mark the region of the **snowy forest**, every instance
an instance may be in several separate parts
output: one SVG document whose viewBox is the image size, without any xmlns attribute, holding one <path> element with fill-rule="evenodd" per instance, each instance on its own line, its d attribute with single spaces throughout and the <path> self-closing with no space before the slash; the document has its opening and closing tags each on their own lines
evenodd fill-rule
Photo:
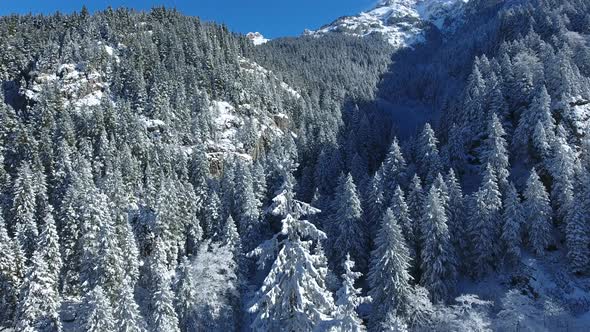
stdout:
<svg viewBox="0 0 590 332">
<path fill-rule="evenodd" d="M 0 16 L 0 331 L 44 332 L 73 331 L 167 332 L 214 331 L 590 331 L 590 0 L 470 0 L 457 27 L 446 32 L 424 22 L 425 41 L 410 47 L 395 47 L 377 33 L 361 37 L 337 32 L 281 38 L 259 45 L 225 27 L 163 7 L 144 12 L 115 7 L 91 14 L 86 8 L 71 14 Z"/>
</svg>

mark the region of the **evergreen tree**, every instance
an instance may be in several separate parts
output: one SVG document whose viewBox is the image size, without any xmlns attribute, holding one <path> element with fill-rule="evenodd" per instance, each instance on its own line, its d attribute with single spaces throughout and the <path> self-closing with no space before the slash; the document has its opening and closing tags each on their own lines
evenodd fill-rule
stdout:
<svg viewBox="0 0 590 332">
<path fill-rule="evenodd" d="M 31 260 L 31 265 L 28 269 L 25 279 L 21 287 L 19 304 L 15 322 L 15 328 L 19 331 L 61 331 L 62 327 L 59 316 L 59 312 L 61 305 L 61 300 L 58 289 L 58 275 L 61 265 L 61 259 L 59 255 L 59 241 L 53 220 L 49 215 L 44 222 L 46 222 L 40 235 L 36 250 Z"/>
<path fill-rule="evenodd" d="M 567 255 L 570 265 L 571 271 L 575 273 L 582 273 L 587 271 L 590 263 L 590 250 L 588 246 L 590 239 L 590 231 L 588 227 L 590 216 L 590 199 L 588 198 L 590 194 L 590 183 L 588 175 L 584 175 L 582 183 L 574 199 L 575 208 L 571 208 L 567 216 L 567 221 L 565 229 L 565 236 L 567 248 Z"/>
<path fill-rule="evenodd" d="M 572 204 L 574 200 L 574 179 L 576 167 L 576 158 L 573 150 L 566 141 L 565 130 L 560 123 L 557 130 L 557 135 L 552 148 L 553 156 L 550 161 L 550 165 L 547 167 L 552 175 L 553 181 L 551 188 L 551 201 L 555 207 L 556 215 L 559 221 L 565 221 L 568 211 L 572 209 Z"/>
<path fill-rule="evenodd" d="M 359 306 L 370 301 L 370 297 L 363 297 L 361 294 L 361 289 L 355 288 L 355 281 L 363 275 L 361 273 L 353 271 L 354 265 L 354 261 L 351 260 L 348 254 L 343 264 L 344 268 L 344 272 L 342 275 L 342 285 L 336 294 L 337 298 L 336 302 L 337 310 L 335 316 L 334 324 L 332 328 L 338 331 L 345 331 L 360 332 L 366 330 L 361 319 L 356 311 Z"/>
<path fill-rule="evenodd" d="M 438 141 L 432 128 L 429 123 L 427 123 L 417 141 L 416 158 L 416 163 L 418 166 L 419 173 L 422 178 L 425 179 L 425 183 L 430 184 L 442 170 L 438 147 Z"/>
<path fill-rule="evenodd" d="M 393 213 L 396 219 L 401 227 L 406 243 L 415 243 L 416 241 L 414 231 L 414 227 L 412 219 L 411 219 L 408 205 L 407 205 L 404 197 L 404 193 L 400 186 L 398 185 L 395 190 L 392 200 L 391 207 Z M 415 253 L 413 247 L 409 247 L 410 255 L 411 259 L 415 259 Z"/>
<path fill-rule="evenodd" d="M 499 185 L 502 190 L 507 189 L 510 163 L 509 165 L 509 153 L 507 149 L 507 144 L 504 138 L 506 134 L 498 117 L 496 114 L 492 114 L 491 120 L 488 125 L 487 136 L 481 147 L 482 165 L 490 165 L 497 177 Z"/>
<path fill-rule="evenodd" d="M 19 287 L 22 282 L 24 266 L 24 258 L 16 241 L 9 236 L 7 231 L 2 213 L 2 209 L 0 207 L 0 322 L 8 321 L 12 321 L 16 308 L 19 295 Z"/>
<path fill-rule="evenodd" d="M 526 108 L 520 118 L 513 137 L 513 142 L 515 146 L 521 149 L 520 151 L 524 153 L 532 147 L 538 148 L 538 147 L 551 141 L 551 136 L 546 137 L 547 142 L 543 142 L 540 138 L 540 136 L 535 134 L 535 131 L 542 130 L 546 135 L 550 135 L 554 132 L 555 123 L 551 113 L 551 99 L 544 85 L 538 91 L 530 106 Z M 540 129 L 536 129 L 537 123 L 540 123 Z"/>
<path fill-rule="evenodd" d="M 409 251 L 402 234 L 401 228 L 392 211 L 388 209 L 382 221 L 380 230 L 375 240 L 376 248 L 372 251 L 370 269 L 368 277 L 370 288 L 369 294 L 373 302 L 373 310 L 371 320 L 371 325 L 378 329 L 385 320 L 390 312 L 396 312 L 399 316 L 403 317 L 407 309 L 409 293 L 411 292 L 411 288 L 410 283 L 412 279 L 409 273 L 410 263 Z"/>
<path fill-rule="evenodd" d="M 449 198 L 447 214 L 448 216 L 448 227 L 451 240 L 455 248 L 458 258 L 463 258 L 464 253 L 468 250 L 467 232 L 465 222 L 465 217 L 466 213 L 465 208 L 465 199 L 459 182 L 453 169 L 450 169 L 446 178 L 446 182 L 448 190 Z M 459 259 L 460 262 L 463 259 Z"/>
<path fill-rule="evenodd" d="M 550 201 L 544 185 L 541 181 L 535 169 L 533 168 L 527 182 L 524 194 L 525 199 L 524 204 L 525 218 L 529 236 L 529 242 L 535 252 L 540 256 L 549 244 L 551 239 L 551 212 Z"/>
<path fill-rule="evenodd" d="M 521 203 L 518 192 L 512 183 L 510 183 L 504 199 L 503 223 L 501 239 L 504 253 L 504 259 L 507 263 L 512 264 L 516 263 L 520 258 L 521 254 L 522 234 L 521 229 L 525 222 Z"/>
<path fill-rule="evenodd" d="M 154 244 L 153 251 L 149 259 L 148 266 L 150 279 L 149 296 L 149 316 L 148 320 L 151 331 L 158 332 L 170 332 L 179 331 L 179 321 L 173 303 L 174 295 L 171 288 L 171 283 L 167 266 L 167 262 L 165 249 L 161 239 L 157 238 Z"/>
<path fill-rule="evenodd" d="M 407 198 L 407 202 L 413 224 L 414 241 L 410 243 L 407 243 L 408 247 L 413 247 L 413 251 L 415 252 L 415 261 L 412 262 L 413 266 L 412 273 L 415 277 L 419 277 L 421 262 L 420 264 L 421 255 L 420 250 L 422 245 L 421 241 L 422 235 L 422 219 L 423 213 L 424 195 L 421 181 L 418 175 L 414 175 L 410 185 Z"/>
<path fill-rule="evenodd" d="M 501 216 L 502 202 L 496 176 L 491 167 L 487 167 L 479 191 L 474 194 L 469 207 L 470 211 L 468 221 L 470 226 L 469 231 L 472 242 L 472 261 L 477 268 L 472 272 L 480 276 L 488 272 L 495 264 L 495 256 L 498 250 L 497 246 L 501 232 Z"/>
<path fill-rule="evenodd" d="M 254 185 L 252 175 L 248 166 L 243 162 L 238 162 L 238 166 L 235 171 L 236 176 L 235 201 L 236 210 L 239 217 L 239 228 L 242 239 L 242 243 L 246 251 L 250 251 L 254 249 L 260 241 L 261 228 L 259 207 L 261 205 L 256 196 L 254 190 Z"/>
<path fill-rule="evenodd" d="M 38 234 L 38 227 L 35 218 L 35 211 L 36 207 L 35 202 L 35 189 L 33 175 L 30 164 L 24 161 L 18 171 L 13 191 L 14 195 L 12 210 L 13 218 L 13 224 L 15 228 L 16 236 L 23 251 L 28 259 L 31 257 L 35 249 L 35 245 Z"/>
<path fill-rule="evenodd" d="M 140 309 L 134 298 L 134 292 L 133 281 L 128 278 L 124 281 L 119 300 L 116 304 L 115 313 L 114 315 L 117 329 L 121 332 L 142 332 L 146 331 L 145 327 L 145 323 L 142 316 L 141 317 Z"/>
<path fill-rule="evenodd" d="M 397 138 L 394 138 L 388 153 L 382 167 L 381 173 L 383 174 L 383 178 L 384 198 L 387 207 L 391 201 L 391 196 L 393 193 L 393 189 L 398 185 L 406 185 L 406 174 L 407 166 L 400 147 Z"/>
<path fill-rule="evenodd" d="M 325 239 L 325 234 L 307 221 L 299 219 L 302 215 L 319 212 L 304 203 L 294 199 L 292 179 L 290 172 L 286 171 L 284 184 L 278 194 L 273 200 L 273 204 L 268 211 L 274 215 L 282 217 L 282 230 L 271 239 L 265 242 L 250 254 L 260 256 L 259 265 L 263 267 L 269 258 L 274 258 L 271 268 L 261 287 L 255 296 L 248 310 L 256 315 L 250 328 L 259 331 L 276 330 L 285 331 L 310 331 L 323 320 L 327 320 L 335 310 L 332 296 L 326 289 L 325 280 L 328 269 L 320 263 L 326 259 L 319 256 L 322 254 L 312 248 L 317 245 L 318 241 Z M 276 259 L 273 255 L 278 252 Z"/>
<path fill-rule="evenodd" d="M 84 303 L 85 311 L 85 318 L 83 327 L 85 331 L 91 332 L 114 331 L 116 326 L 113 311 L 110 300 L 108 299 L 103 291 L 101 286 L 97 286 L 86 294 Z"/>
<path fill-rule="evenodd" d="M 454 292 L 457 277 L 456 272 L 456 256 L 450 240 L 450 236 L 447 225 L 447 221 L 446 210 L 438 189 L 433 184 L 426 198 L 424 206 L 425 213 L 422 220 L 423 224 L 422 241 L 424 244 L 421 252 L 422 274 L 421 284 L 429 291 L 433 301 L 438 302 L 447 300 Z"/>
<path fill-rule="evenodd" d="M 336 189 L 335 197 L 333 203 L 333 209 L 334 213 L 332 217 L 333 227 L 333 239 L 331 242 L 331 262 L 334 264 L 343 264 L 346 253 L 351 252 L 353 258 L 358 264 L 361 271 L 366 269 L 367 265 L 367 259 L 363 254 L 366 247 L 367 243 L 363 228 L 362 213 L 361 202 L 352 177 L 349 173 L 345 178 L 341 178 L 339 185 Z"/>
</svg>

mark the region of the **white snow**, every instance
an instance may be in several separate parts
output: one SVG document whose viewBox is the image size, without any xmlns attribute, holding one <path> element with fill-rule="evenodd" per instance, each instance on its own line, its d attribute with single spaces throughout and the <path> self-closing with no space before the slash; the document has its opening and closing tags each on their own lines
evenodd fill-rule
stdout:
<svg viewBox="0 0 590 332">
<path fill-rule="evenodd" d="M 270 40 L 264 37 L 261 33 L 257 32 L 249 32 L 246 36 L 247 38 L 251 40 L 253 44 L 257 46 L 260 45 L 267 43 Z"/>
<path fill-rule="evenodd" d="M 239 57 L 239 62 L 241 71 L 259 77 L 266 79 L 270 79 L 279 82 L 280 87 L 297 99 L 301 98 L 300 93 L 286 83 L 279 80 L 279 78 L 271 71 L 261 66 L 257 63 L 249 59 L 243 57 Z"/>
<path fill-rule="evenodd" d="M 339 32 L 354 36 L 362 37 L 377 33 L 382 34 L 391 45 L 397 48 L 406 47 L 425 41 L 423 22 L 430 22 L 443 31 L 453 31 L 462 21 L 463 5 L 470 0 L 386 0 L 381 2 L 373 9 L 354 16 L 343 17 L 328 25 L 323 27 L 316 31 L 305 31 L 308 35 L 319 36 L 332 32 Z M 453 23 L 447 26 L 447 21 Z M 453 18 L 451 21 L 446 18 Z"/>
</svg>

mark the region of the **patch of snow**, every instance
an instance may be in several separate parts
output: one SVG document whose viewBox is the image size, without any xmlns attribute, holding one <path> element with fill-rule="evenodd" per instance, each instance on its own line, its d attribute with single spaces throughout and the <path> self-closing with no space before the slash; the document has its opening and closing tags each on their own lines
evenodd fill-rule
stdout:
<svg viewBox="0 0 590 332">
<path fill-rule="evenodd" d="M 279 80 L 279 78 L 270 71 L 251 60 L 243 57 L 239 57 L 240 70 L 243 72 L 263 78 L 267 79 L 271 79 L 279 82 L 281 88 L 297 99 L 301 98 L 301 94 L 293 88 L 286 83 Z"/>
<path fill-rule="evenodd" d="M 257 32 L 250 32 L 245 36 L 250 40 L 251 40 L 253 44 L 257 46 L 260 45 L 267 43 L 270 40 L 264 37 L 261 33 Z"/>
</svg>

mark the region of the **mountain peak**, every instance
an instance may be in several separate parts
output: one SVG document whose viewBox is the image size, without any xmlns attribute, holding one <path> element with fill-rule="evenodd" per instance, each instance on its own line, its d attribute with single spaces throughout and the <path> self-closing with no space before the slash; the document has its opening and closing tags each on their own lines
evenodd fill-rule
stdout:
<svg viewBox="0 0 590 332">
<path fill-rule="evenodd" d="M 252 41 L 254 45 L 260 45 L 268 42 L 270 40 L 266 38 L 259 32 L 250 32 L 246 34 L 246 37 Z"/>
<path fill-rule="evenodd" d="M 441 32 L 453 31 L 462 21 L 464 5 L 470 0 L 381 0 L 372 10 L 352 16 L 342 17 L 330 24 L 322 27 L 318 30 L 305 32 L 305 34 L 319 36 L 328 33 L 337 32 L 362 37 L 376 33 L 382 34 L 393 47 L 406 47 L 425 41 L 425 27 L 429 24 L 434 24 Z"/>
</svg>

